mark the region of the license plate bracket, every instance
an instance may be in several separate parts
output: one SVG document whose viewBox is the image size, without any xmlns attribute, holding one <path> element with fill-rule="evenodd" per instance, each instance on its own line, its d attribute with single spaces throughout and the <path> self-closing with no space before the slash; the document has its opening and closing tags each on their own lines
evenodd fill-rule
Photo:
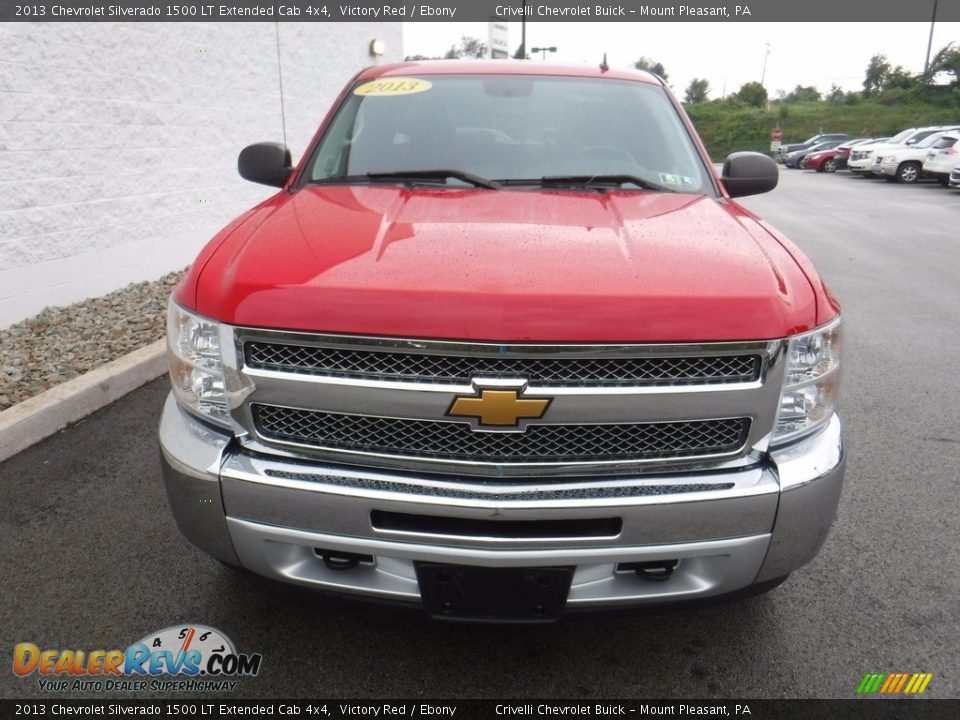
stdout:
<svg viewBox="0 0 960 720">
<path fill-rule="evenodd" d="M 556 620 L 564 608 L 574 572 L 574 567 L 515 568 L 492 568 L 417 562 L 415 566 L 424 606 L 433 617 L 440 619 L 498 622 L 550 622 Z"/>
</svg>

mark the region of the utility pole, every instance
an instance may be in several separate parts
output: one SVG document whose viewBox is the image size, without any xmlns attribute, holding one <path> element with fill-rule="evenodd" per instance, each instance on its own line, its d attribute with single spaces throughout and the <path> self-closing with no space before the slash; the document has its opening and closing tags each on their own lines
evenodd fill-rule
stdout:
<svg viewBox="0 0 960 720">
<path fill-rule="evenodd" d="M 526 0 L 522 0 L 521 29 L 521 43 L 516 54 L 514 56 L 515 59 L 527 59 L 526 50 Z"/>
<path fill-rule="evenodd" d="M 764 57 L 761 78 L 760 84 L 763 86 L 765 81 L 765 74 L 767 63 L 767 59 L 770 53 L 770 42 L 765 42 L 766 50 Z"/>
<path fill-rule="evenodd" d="M 932 43 L 937 12 L 938 6 L 938 0 L 934 0 L 932 16 L 925 63 L 924 68 L 924 75 L 926 76 L 929 70 L 930 56 L 932 47 Z"/>
</svg>

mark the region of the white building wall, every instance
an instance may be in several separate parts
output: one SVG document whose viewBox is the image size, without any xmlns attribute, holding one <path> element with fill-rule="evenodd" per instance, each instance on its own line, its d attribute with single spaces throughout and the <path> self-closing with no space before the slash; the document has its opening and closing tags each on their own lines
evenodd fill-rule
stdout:
<svg viewBox="0 0 960 720">
<path fill-rule="evenodd" d="M 131 282 L 153 279 L 189 264 L 203 244 L 233 217 L 271 193 L 271 189 L 241 180 L 236 171 L 236 155 L 245 145 L 262 140 L 282 141 L 277 36 L 278 31 L 288 140 L 296 162 L 340 88 L 362 67 L 403 58 L 401 23 L 155 23 L 101 24 L 91 23 L 11 24 L 0 24 L 0 329 L 35 314 L 48 305 L 63 305 L 110 292 Z M 369 56 L 369 43 L 374 37 L 385 42 L 387 53 L 379 59 Z"/>
</svg>

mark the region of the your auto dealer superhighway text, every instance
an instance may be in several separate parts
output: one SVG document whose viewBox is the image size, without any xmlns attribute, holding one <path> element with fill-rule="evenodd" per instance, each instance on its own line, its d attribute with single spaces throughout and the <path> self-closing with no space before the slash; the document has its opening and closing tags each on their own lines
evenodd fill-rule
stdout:
<svg viewBox="0 0 960 720">
<path fill-rule="evenodd" d="M 537 704 L 530 703 L 521 705 L 497 704 L 494 711 L 499 716 L 606 716 L 627 715 L 627 708 L 621 704 L 603 704 L 587 705 L 573 704 L 565 705 Z M 692 704 L 662 705 L 643 704 L 629 708 L 630 715 L 691 715 L 695 716 L 708 715 L 730 716 L 751 715 L 751 711 L 747 705 L 738 704 L 733 706 L 733 713 L 728 705 Z"/>
</svg>

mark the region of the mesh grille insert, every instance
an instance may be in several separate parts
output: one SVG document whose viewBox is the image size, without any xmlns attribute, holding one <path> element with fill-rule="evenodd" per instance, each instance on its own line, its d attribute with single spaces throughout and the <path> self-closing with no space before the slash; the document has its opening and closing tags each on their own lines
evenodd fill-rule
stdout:
<svg viewBox="0 0 960 720">
<path fill-rule="evenodd" d="M 761 358 L 755 354 L 644 358 L 509 358 L 437 355 L 393 351 L 345 349 L 260 341 L 249 341 L 244 344 L 244 360 L 247 367 L 305 374 L 428 383 L 469 384 L 472 378 L 522 378 L 533 384 L 544 386 L 664 385 L 751 382 L 759 378 Z"/>
<path fill-rule="evenodd" d="M 630 424 L 533 425 L 518 433 L 476 432 L 464 423 L 369 417 L 253 404 L 252 409 L 257 430 L 264 438 L 334 449 L 383 454 L 498 463 L 573 462 L 662 459 L 731 453 L 740 449 L 746 441 L 750 424 L 748 418 Z"/>
</svg>

